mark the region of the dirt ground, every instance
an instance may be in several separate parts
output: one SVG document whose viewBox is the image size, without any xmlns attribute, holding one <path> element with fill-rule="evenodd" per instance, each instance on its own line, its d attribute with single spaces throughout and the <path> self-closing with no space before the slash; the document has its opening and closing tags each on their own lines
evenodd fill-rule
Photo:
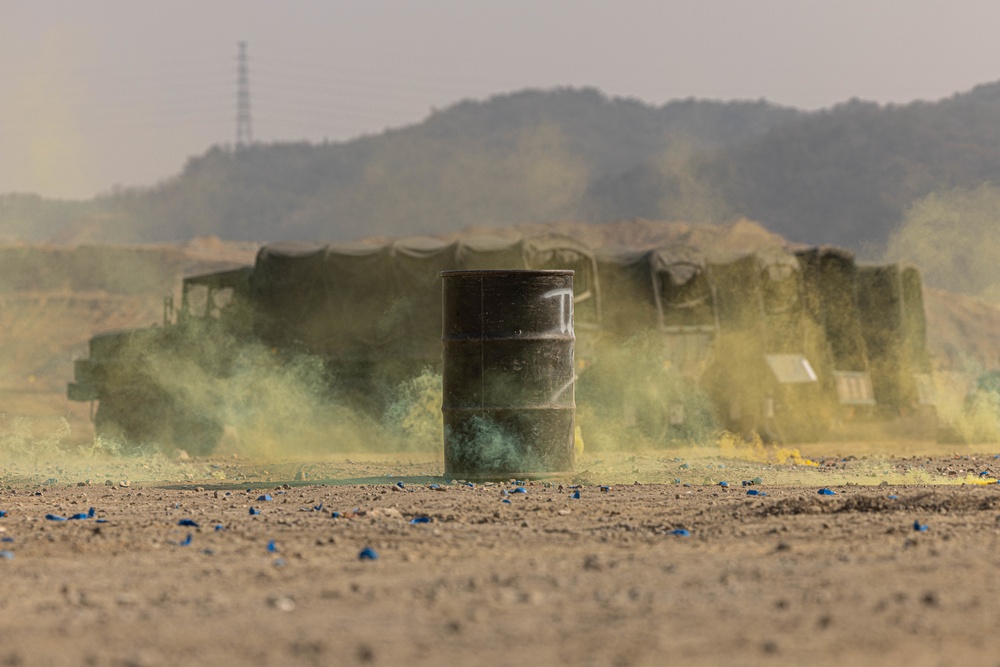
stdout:
<svg viewBox="0 0 1000 667">
<path fill-rule="evenodd" d="M 441 463 L 430 453 L 261 464 L 233 459 L 94 459 L 76 467 L 46 464 L 8 466 L 0 483 L 0 582 L 0 665 L 329 665 L 344 664 L 801 665 L 1000 665 L 1000 577 L 1000 457 L 986 447 L 944 451 L 933 444 L 902 453 L 842 456 L 840 445 L 814 445 L 795 463 L 772 452 L 661 451 L 580 459 L 575 474 L 531 481 L 469 484 L 440 477 Z M 359 558 L 370 547 L 378 558 Z"/>
</svg>

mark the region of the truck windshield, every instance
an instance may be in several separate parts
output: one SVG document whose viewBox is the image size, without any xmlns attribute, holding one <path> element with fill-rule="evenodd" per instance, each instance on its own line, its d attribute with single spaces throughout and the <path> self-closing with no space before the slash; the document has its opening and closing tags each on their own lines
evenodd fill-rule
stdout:
<svg viewBox="0 0 1000 667">
<path fill-rule="evenodd" d="M 185 287 L 183 302 L 183 312 L 190 317 L 219 319 L 224 309 L 234 302 L 235 292 L 234 287 L 211 287 L 205 284 L 189 283 Z"/>
</svg>

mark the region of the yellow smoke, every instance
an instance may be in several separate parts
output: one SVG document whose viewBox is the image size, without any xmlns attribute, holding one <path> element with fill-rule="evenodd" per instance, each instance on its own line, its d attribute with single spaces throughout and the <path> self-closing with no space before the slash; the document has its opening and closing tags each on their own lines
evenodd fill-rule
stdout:
<svg viewBox="0 0 1000 667">
<path fill-rule="evenodd" d="M 758 463 L 767 463 L 783 465 L 790 464 L 817 467 L 818 463 L 809 459 L 802 457 L 798 449 L 778 446 L 766 446 L 758 435 L 754 434 L 751 439 L 747 440 L 729 432 L 723 432 L 719 437 L 717 443 L 720 455 L 725 458 L 734 459 Z"/>
</svg>

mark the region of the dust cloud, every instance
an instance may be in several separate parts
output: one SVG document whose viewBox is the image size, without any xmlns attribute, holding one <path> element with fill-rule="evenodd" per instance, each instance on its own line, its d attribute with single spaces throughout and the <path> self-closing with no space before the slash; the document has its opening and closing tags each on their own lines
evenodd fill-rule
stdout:
<svg viewBox="0 0 1000 667">
<path fill-rule="evenodd" d="M 938 428 L 914 414 L 922 408 L 843 405 L 837 402 L 832 370 L 863 371 L 866 365 L 846 366 L 834 357 L 850 358 L 850 344 L 831 334 L 836 310 L 805 301 L 785 307 L 784 282 L 760 295 L 776 304 L 768 314 L 771 337 L 766 344 L 750 324 L 707 340 L 699 327 L 679 321 L 670 334 L 656 324 L 656 304 L 616 303 L 602 327 L 576 329 L 576 468 L 580 475 L 598 470 L 609 479 L 688 480 L 675 459 L 715 464 L 813 469 L 819 445 L 838 452 L 867 451 L 874 457 L 902 454 L 916 439 L 933 447 L 937 437 L 957 449 L 1000 441 L 1000 392 L 975 382 L 993 369 L 978 359 L 967 358 L 962 366 L 934 367 L 931 377 Z M 355 359 L 331 353 L 328 359 L 287 349 L 276 350 L 208 318 L 184 325 L 206 327 L 194 337 L 175 324 L 130 332 L 126 349 L 119 351 L 120 367 L 144 367 L 144 376 L 112 383 L 130 389 L 97 405 L 97 420 L 112 418 L 137 431 L 83 442 L 64 422 L 5 418 L 0 425 L 0 458 L 7 472 L 41 480 L 233 479 L 221 462 L 234 461 L 270 468 L 293 461 L 338 461 L 363 455 L 386 460 L 430 460 L 440 469 L 443 443 L 441 373 L 436 365 L 420 368 L 392 353 Z M 475 443 L 481 460 L 512 468 L 531 468 L 535 462 L 511 462 L 511 444 L 485 427 Z M 818 382 L 775 382 L 775 373 L 804 373 L 798 358 L 808 358 Z M 398 308 L 379 304 L 382 319 L 395 320 Z M 406 336 L 411 332 L 377 329 L 373 337 Z M 737 299 L 727 317 L 738 324 L 742 305 Z M 678 292 L 679 301 L 695 303 L 700 292 Z M 783 417 L 780 424 L 760 411 L 767 404 Z M 767 366 L 766 355 L 779 356 L 784 369 Z M 887 479 L 873 461 L 871 479 Z M 663 282 L 664 291 L 689 284 Z M 645 222 L 633 232 L 657 231 Z M 689 240 L 696 230 L 688 226 L 681 233 Z M 156 424 L 145 432 L 134 424 Z M 732 237 L 748 226 L 731 227 Z M 862 441 L 879 442 L 875 450 Z"/>
<path fill-rule="evenodd" d="M 939 336 L 947 332 L 953 340 L 947 340 L 944 353 L 935 360 L 933 386 L 937 415 L 942 426 L 939 438 L 948 443 L 994 443 L 1000 441 L 1000 382 L 996 373 L 1000 368 L 1000 354 L 996 349 L 995 324 L 1000 313 L 1000 278 L 996 268 L 1000 263 L 1000 246 L 995 227 L 1000 214 L 1000 188 L 985 183 L 977 188 L 959 188 L 933 193 L 913 203 L 899 226 L 890 237 L 883 257 L 885 261 L 904 261 L 919 266 L 925 285 L 953 293 L 939 297 L 938 310 L 946 310 L 930 322 Z"/>
</svg>

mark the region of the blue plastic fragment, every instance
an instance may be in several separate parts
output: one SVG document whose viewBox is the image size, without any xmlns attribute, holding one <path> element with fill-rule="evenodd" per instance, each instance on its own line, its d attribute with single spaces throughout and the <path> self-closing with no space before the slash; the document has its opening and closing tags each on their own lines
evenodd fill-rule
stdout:
<svg viewBox="0 0 1000 667">
<path fill-rule="evenodd" d="M 178 525 L 181 526 L 195 527 L 199 527 L 199 524 L 195 521 L 191 519 L 182 519 L 178 521 Z"/>
<path fill-rule="evenodd" d="M 518 486 L 523 486 L 524 484 L 524 482 L 520 480 L 515 480 L 515 485 Z"/>
<path fill-rule="evenodd" d="M 409 524 L 421 524 L 430 523 L 431 520 L 430 517 L 425 516 L 416 517 L 410 520 Z"/>
<path fill-rule="evenodd" d="M 58 515 L 52 514 L 48 514 L 44 517 L 48 520 L 53 521 L 65 521 L 68 520 L 64 517 Z"/>
<path fill-rule="evenodd" d="M 263 494 L 257 498 L 258 502 L 266 502 L 271 501 L 274 499 L 268 494 Z"/>
<path fill-rule="evenodd" d="M 611 489 L 611 487 L 609 486 L 601 486 L 600 488 L 601 492 L 606 493 L 608 493 Z"/>
<path fill-rule="evenodd" d="M 276 540 L 270 539 L 267 546 L 267 551 L 271 553 L 273 553 L 277 552 L 277 549 L 275 541 Z"/>
<path fill-rule="evenodd" d="M 759 496 L 760 494 L 761 493 L 757 490 L 755 489 L 751 489 L 746 492 L 746 495 L 751 496 Z"/>
<path fill-rule="evenodd" d="M 913 530 L 920 532 L 925 532 L 928 530 L 928 526 L 925 524 L 920 524 L 919 520 L 915 520 L 913 526 Z"/>
<path fill-rule="evenodd" d="M 521 486 L 517 486 L 513 491 L 513 493 L 520 493 L 525 494 L 527 493 L 527 489 L 525 487 Z"/>
<path fill-rule="evenodd" d="M 990 473 L 989 472 L 984 470 L 979 473 L 979 477 L 988 477 Z"/>
<path fill-rule="evenodd" d="M 466 486 L 470 488 L 475 488 L 475 484 L 471 482 L 466 482 L 465 485 Z"/>
<path fill-rule="evenodd" d="M 511 504 L 511 501 L 508 499 L 504 499 L 501 501 L 502 503 Z"/>
<path fill-rule="evenodd" d="M 577 490 L 572 494 L 572 498 L 576 499 L 580 499 L 581 495 L 579 490 Z"/>
<path fill-rule="evenodd" d="M 364 547 L 359 554 L 358 558 L 361 560 L 378 560 L 378 555 L 376 551 L 370 547 Z"/>
<path fill-rule="evenodd" d="M 724 488 L 728 488 L 729 487 L 729 483 L 726 481 L 721 481 L 720 483 L 719 481 L 719 486 Z"/>
<path fill-rule="evenodd" d="M 5 510 L 0 510 L 0 518 L 7 517 L 8 515 L 7 511 Z"/>
<path fill-rule="evenodd" d="M 889 495 L 887 499 L 894 500 L 898 499 L 898 496 L 896 495 Z"/>
<path fill-rule="evenodd" d="M 509 496 L 509 492 L 505 489 L 502 489 L 501 492 L 501 497 L 505 497 Z"/>
<path fill-rule="evenodd" d="M 88 514 L 86 513 L 77 513 L 67 518 L 70 520 L 85 520 L 89 518 Z"/>
<path fill-rule="evenodd" d="M 13 560 L 15 556 L 13 552 L 8 550 L 2 550 L 0 553 L 0 558 L 7 560 Z"/>
<path fill-rule="evenodd" d="M 216 524 L 214 528 L 215 531 L 220 531 L 225 530 L 225 526 L 224 528 L 223 524 Z"/>
<path fill-rule="evenodd" d="M 97 520 L 96 518 L 96 523 L 107 523 L 107 519 L 102 518 L 98 518 Z"/>
<path fill-rule="evenodd" d="M 260 511 L 254 507 L 250 507 L 249 510 L 249 514 L 252 515 L 259 515 Z"/>
<path fill-rule="evenodd" d="M 405 487 L 405 486 L 404 482 L 400 481 L 396 483 L 396 486 L 401 489 L 404 489 Z"/>
<path fill-rule="evenodd" d="M 191 544 L 193 537 L 191 533 L 188 533 L 185 539 L 179 543 L 179 546 L 187 546 Z"/>
<path fill-rule="evenodd" d="M 7 543 L 12 543 L 15 541 L 13 537 L 5 536 L 1 538 L 0 537 L 0 542 Z"/>
<path fill-rule="evenodd" d="M 312 511 L 316 511 L 317 512 L 322 511 L 323 507 L 323 503 L 322 502 L 318 505 L 316 505 L 312 507 Z"/>
<path fill-rule="evenodd" d="M 741 485 L 745 487 L 747 486 L 751 486 L 755 483 L 754 482 L 750 480 L 742 480 Z"/>
<path fill-rule="evenodd" d="M 686 537 L 690 536 L 690 532 L 685 529 L 676 529 L 671 532 L 672 535 Z"/>
<path fill-rule="evenodd" d="M 831 496 L 836 494 L 836 492 L 828 488 L 822 488 L 818 490 L 818 494 L 820 495 L 824 495 Z"/>
<path fill-rule="evenodd" d="M 94 517 L 96 512 L 94 507 L 90 507 L 87 513 L 89 518 L 93 518 Z"/>
</svg>

